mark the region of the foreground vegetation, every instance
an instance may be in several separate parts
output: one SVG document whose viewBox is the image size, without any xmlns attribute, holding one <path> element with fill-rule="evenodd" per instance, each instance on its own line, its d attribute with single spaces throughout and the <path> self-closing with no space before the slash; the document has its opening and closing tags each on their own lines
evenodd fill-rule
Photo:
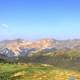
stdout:
<svg viewBox="0 0 80 80">
<path fill-rule="evenodd" d="M 80 80 L 80 72 L 79 72 L 75 70 L 71 70 L 58 68 L 50 65 L 44 64 L 29 64 L 31 63 L 25 64 L 18 64 L 20 63 L 16 64 L 11 64 L 7 63 L 3 64 L 5 63 L 0 63 L 0 80 Z M 75 79 L 72 79 L 73 78 Z"/>
<path fill-rule="evenodd" d="M 10 62 L 2 59 L 0 59 L 0 80 L 80 80 L 80 52 L 76 51 L 70 51 L 66 52 L 62 51 L 59 51 L 55 52 L 47 52 L 49 53 L 43 52 L 35 53 L 35 54 L 29 57 L 28 57 L 21 59 L 21 57 L 18 61 L 14 62 Z"/>
</svg>

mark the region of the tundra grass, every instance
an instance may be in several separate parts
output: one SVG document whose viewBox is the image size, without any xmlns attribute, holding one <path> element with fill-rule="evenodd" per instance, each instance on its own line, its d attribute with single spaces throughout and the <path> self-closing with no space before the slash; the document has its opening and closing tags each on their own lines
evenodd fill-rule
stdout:
<svg viewBox="0 0 80 80">
<path fill-rule="evenodd" d="M 44 64 L 14 64 L 4 63 L 0 63 L 0 80 L 73 80 L 71 79 L 76 80 L 80 80 L 80 72 L 74 70 L 70 70 L 58 68 L 50 65 Z"/>
</svg>

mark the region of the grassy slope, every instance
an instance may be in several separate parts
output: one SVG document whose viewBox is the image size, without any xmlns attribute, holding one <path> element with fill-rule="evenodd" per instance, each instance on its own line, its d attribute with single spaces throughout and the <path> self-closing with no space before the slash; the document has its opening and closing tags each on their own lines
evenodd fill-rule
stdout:
<svg viewBox="0 0 80 80">
<path fill-rule="evenodd" d="M 40 64 L 11 64 L 5 63 L 7 64 L 0 63 L 0 80 L 69 80 L 70 76 L 71 78 L 72 76 L 76 78 L 76 80 L 80 80 L 80 72 L 79 72 L 72 70 L 61 69 L 56 67 L 51 66 L 43 64 L 42 65 Z"/>
</svg>

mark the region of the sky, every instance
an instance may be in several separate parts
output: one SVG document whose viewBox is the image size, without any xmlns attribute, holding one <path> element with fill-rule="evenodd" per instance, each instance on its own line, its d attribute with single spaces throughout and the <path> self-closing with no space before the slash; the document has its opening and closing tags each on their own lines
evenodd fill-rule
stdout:
<svg viewBox="0 0 80 80">
<path fill-rule="evenodd" d="M 80 0 L 0 0 L 0 40 L 11 39 L 19 38 L 28 39 L 32 39 L 47 38 L 64 39 L 69 39 L 80 38 Z"/>
</svg>

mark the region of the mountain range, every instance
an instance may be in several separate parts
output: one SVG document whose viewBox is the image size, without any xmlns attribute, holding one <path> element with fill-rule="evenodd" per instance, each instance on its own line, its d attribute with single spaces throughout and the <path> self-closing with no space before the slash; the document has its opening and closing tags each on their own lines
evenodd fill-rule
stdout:
<svg viewBox="0 0 80 80">
<path fill-rule="evenodd" d="M 34 55 L 37 55 L 42 54 L 43 56 L 43 54 L 47 55 L 47 53 L 50 55 L 54 54 L 55 51 L 62 51 L 60 50 L 64 51 L 64 54 L 67 50 L 68 51 L 74 50 L 80 52 L 80 39 L 66 40 L 61 40 L 51 39 L 45 38 L 47 39 L 42 39 L 34 41 L 30 41 L 21 39 L 9 40 L 5 40 L 0 42 L 0 59 L 11 61 L 15 61 L 19 59 L 19 58 L 23 58 L 21 59 L 25 58 L 30 57 Z"/>
</svg>

